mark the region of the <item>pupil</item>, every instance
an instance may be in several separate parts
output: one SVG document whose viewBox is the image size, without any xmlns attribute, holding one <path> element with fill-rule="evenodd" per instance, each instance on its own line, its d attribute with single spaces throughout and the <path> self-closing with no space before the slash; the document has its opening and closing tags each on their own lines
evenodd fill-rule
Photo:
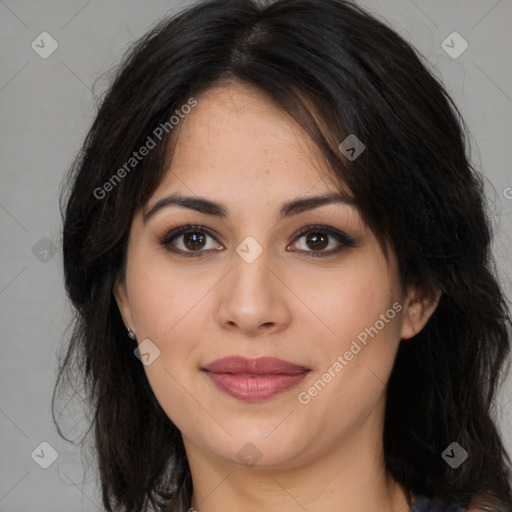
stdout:
<svg viewBox="0 0 512 512">
<path fill-rule="evenodd" d="M 201 245 L 202 241 L 204 244 L 204 235 L 200 233 L 191 233 L 193 234 L 185 235 L 185 245 L 186 245 L 188 249 L 196 249 L 201 248 L 196 246 Z"/>
<path fill-rule="evenodd" d="M 313 244 L 315 245 L 314 250 L 323 249 L 328 245 L 327 241 L 327 237 L 324 234 L 318 233 L 311 233 L 308 237 L 308 243 L 313 240 Z M 318 244 L 318 239 L 323 239 L 323 243 Z"/>
</svg>

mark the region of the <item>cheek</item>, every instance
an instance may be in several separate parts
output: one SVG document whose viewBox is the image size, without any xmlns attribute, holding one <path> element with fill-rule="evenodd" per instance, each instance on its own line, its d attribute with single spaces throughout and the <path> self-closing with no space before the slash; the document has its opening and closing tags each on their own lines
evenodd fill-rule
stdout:
<svg viewBox="0 0 512 512">
<path fill-rule="evenodd" d="M 158 355 L 150 364 L 143 366 L 146 376 L 156 398 L 167 415 L 179 429 L 192 430 L 196 427 L 190 422 L 190 418 L 203 418 L 204 412 L 197 401 L 191 400 L 190 389 L 190 376 L 197 372 L 195 359 L 191 356 L 197 344 L 197 325 L 194 321 L 201 313 L 201 299 L 209 287 L 198 278 L 198 274 L 185 269 L 178 272 L 169 265 L 148 256 L 147 252 L 142 259 L 136 252 L 127 266 L 127 284 L 130 297 L 130 303 L 139 345 L 143 340 L 150 339 L 158 348 Z M 212 279 L 203 275 L 203 281 Z"/>
<path fill-rule="evenodd" d="M 182 326 L 190 322 L 191 315 L 197 316 L 202 300 L 207 292 L 215 282 L 212 276 L 205 272 L 199 272 L 191 266 L 171 264 L 165 254 L 153 256 L 149 250 L 144 254 L 134 254 L 132 259 L 127 268 L 127 284 L 131 301 L 130 305 L 132 310 L 134 321 L 142 335 L 148 338 L 158 340 L 163 343 L 172 338 L 174 333 L 183 328 Z"/>
<path fill-rule="evenodd" d="M 212 314 L 208 293 L 212 293 L 220 277 L 213 271 L 198 270 L 197 265 L 171 264 L 167 255 L 153 255 L 149 250 L 138 252 L 134 251 L 127 267 L 127 281 L 128 291 L 131 298 L 130 304 L 139 342 L 148 338 L 158 347 L 159 355 L 152 364 L 145 366 L 146 374 L 158 400 L 170 401 L 173 410 L 182 410 L 187 403 L 190 409 L 190 396 L 183 390 L 190 389 L 190 380 L 194 378 L 198 371 L 198 357 L 204 344 L 208 341 L 201 333 L 211 332 L 211 325 L 206 325 Z M 168 412 L 169 407 L 163 407 Z"/>
<path fill-rule="evenodd" d="M 352 426 L 357 425 L 375 405 L 383 393 L 391 371 L 400 339 L 401 305 L 395 298 L 400 298 L 400 289 L 383 256 L 379 257 L 378 253 L 367 251 L 358 258 L 347 260 L 347 264 L 325 279 L 317 281 L 310 295 L 315 302 L 313 308 L 323 321 L 317 332 L 323 333 L 311 354 L 316 362 L 315 373 L 307 384 L 300 389 L 303 393 L 299 398 L 299 403 L 306 404 L 306 410 L 320 417 L 328 410 L 331 419 L 325 425 L 343 425 L 354 422 Z M 348 420 L 347 411 L 352 411 Z"/>
<path fill-rule="evenodd" d="M 400 297 L 400 289 L 384 258 L 378 257 L 376 253 L 367 252 L 342 268 L 335 276 L 331 275 L 322 282 L 318 282 L 314 290 L 315 309 L 325 324 L 322 328 L 324 333 L 315 350 L 320 352 L 314 377 L 300 389 L 303 393 L 299 401 L 310 413 L 321 416 L 328 409 L 330 419 L 325 425 L 342 425 L 352 422 L 357 425 L 375 405 L 384 390 L 391 371 L 400 339 L 401 303 L 395 299 Z M 347 411 L 352 411 L 348 420 Z"/>
<path fill-rule="evenodd" d="M 394 297 L 400 297 L 399 290 L 385 259 L 376 251 L 360 252 L 357 257 L 347 258 L 344 264 L 323 274 L 316 271 L 315 276 L 302 277 L 297 295 L 305 297 L 304 302 L 314 314 L 314 327 L 321 335 L 322 342 L 315 346 L 324 352 L 341 354 L 350 349 L 353 340 L 365 341 L 365 335 L 370 340 L 369 329 L 375 336 L 375 326 L 376 322 L 379 337 L 395 340 L 399 332 L 399 313 L 395 310 L 400 308 L 397 302 L 393 310 Z M 302 276 L 307 275 L 302 271 Z"/>
</svg>

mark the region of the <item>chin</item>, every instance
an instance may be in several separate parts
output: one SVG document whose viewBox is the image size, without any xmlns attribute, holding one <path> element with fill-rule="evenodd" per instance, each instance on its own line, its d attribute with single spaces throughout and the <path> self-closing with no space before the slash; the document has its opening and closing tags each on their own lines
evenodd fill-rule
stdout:
<svg viewBox="0 0 512 512">
<path fill-rule="evenodd" d="M 248 421 L 231 428 L 227 424 L 226 427 L 233 437 L 229 439 L 225 436 L 212 444 L 212 438 L 204 439 L 209 445 L 210 450 L 228 462 L 244 466 L 265 469 L 290 467 L 297 463 L 297 459 L 303 459 L 309 446 L 311 448 L 312 440 L 304 433 L 300 433 L 296 427 L 292 429 L 290 425 L 283 427 L 283 423 L 275 429 L 281 420 L 277 421 L 274 417 L 271 421 L 260 421 L 258 426 L 248 419 Z M 290 435 L 293 430 L 294 434 Z"/>
</svg>

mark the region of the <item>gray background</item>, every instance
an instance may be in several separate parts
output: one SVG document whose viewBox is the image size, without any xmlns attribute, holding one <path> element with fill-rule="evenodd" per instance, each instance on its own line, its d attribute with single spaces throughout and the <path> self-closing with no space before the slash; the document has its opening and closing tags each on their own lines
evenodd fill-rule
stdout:
<svg viewBox="0 0 512 512">
<path fill-rule="evenodd" d="M 105 77 L 93 82 L 116 63 L 127 46 L 166 14 L 177 12 L 190 1 L 50 0 L 0 0 L 1 68 L 0 73 L 1 145 L 0 230 L 1 236 L 0 269 L 1 368 L 0 373 L 0 512 L 61 511 L 91 511 L 102 510 L 94 468 L 82 470 L 93 462 L 81 459 L 79 450 L 59 438 L 50 417 L 50 399 L 57 371 L 56 351 L 63 342 L 70 311 L 63 288 L 58 193 L 65 172 L 79 148 L 95 113 L 95 94 L 102 94 L 108 82 Z M 495 252 L 506 291 L 511 298 L 511 223 L 512 209 L 511 136 L 512 93 L 511 38 L 512 0 L 366 0 L 359 3 L 388 22 L 425 55 L 459 107 L 472 132 L 473 162 L 485 173 L 487 192 L 495 224 Z M 498 407 L 499 425 L 508 448 L 512 453 L 512 381 L 510 377 L 500 396 Z M 440 44 L 455 30 L 470 44 L 467 50 L 456 59 L 448 55 Z M 59 454 L 49 469 L 42 469 L 30 455 L 43 442 L 48 442 Z M 58 42 L 57 50 L 44 60 L 30 45 L 45 30 Z M 78 411 L 68 411 L 63 430 L 76 439 L 86 423 Z M 48 460 L 49 452 L 44 447 L 38 460 Z M 455 51 L 461 46 L 454 41 Z"/>
</svg>

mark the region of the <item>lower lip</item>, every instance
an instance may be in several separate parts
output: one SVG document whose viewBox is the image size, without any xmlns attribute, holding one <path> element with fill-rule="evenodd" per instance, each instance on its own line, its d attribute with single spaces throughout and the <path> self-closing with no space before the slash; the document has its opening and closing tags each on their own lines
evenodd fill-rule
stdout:
<svg viewBox="0 0 512 512">
<path fill-rule="evenodd" d="M 238 399 L 250 402 L 262 401 L 268 399 L 297 385 L 310 371 L 306 371 L 296 374 L 277 374 L 249 375 L 222 373 L 215 373 L 207 371 L 208 376 L 219 389 Z"/>
</svg>

